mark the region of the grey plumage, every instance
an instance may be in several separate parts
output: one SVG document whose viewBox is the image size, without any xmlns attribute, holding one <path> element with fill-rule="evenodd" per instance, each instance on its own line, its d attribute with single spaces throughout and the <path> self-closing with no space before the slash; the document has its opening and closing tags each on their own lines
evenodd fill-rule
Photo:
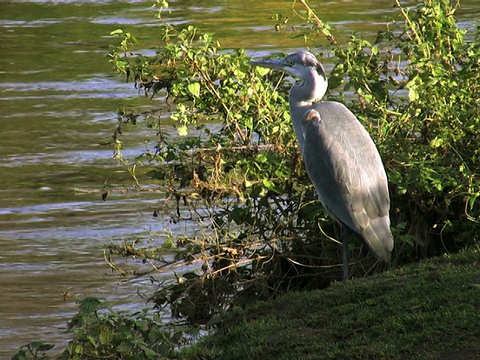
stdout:
<svg viewBox="0 0 480 360">
<path fill-rule="evenodd" d="M 367 132 L 350 110 L 339 102 L 318 102 L 325 94 L 328 84 L 323 67 L 311 53 L 302 51 L 292 54 L 281 60 L 266 60 L 252 61 L 251 64 L 285 71 L 301 79 L 291 88 L 289 97 L 291 117 L 307 172 L 316 189 L 319 199 L 328 212 L 344 227 L 358 236 L 376 258 L 388 262 L 393 248 L 393 239 L 390 229 L 389 209 L 390 205 L 387 178 L 378 150 Z M 344 246 L 344 278 L 348 278 L 347 269 L 346 237 L 342 234 Z"/>
</svg>

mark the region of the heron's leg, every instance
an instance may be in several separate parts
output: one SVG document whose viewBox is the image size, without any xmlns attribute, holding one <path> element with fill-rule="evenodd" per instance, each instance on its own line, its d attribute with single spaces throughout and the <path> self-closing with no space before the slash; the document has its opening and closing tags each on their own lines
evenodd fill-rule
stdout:
<svg viewBox="0 0 480 360">
<path fill-rule="evenodd" d="M 348 280 L 348 230 L 342 224 L 341 229 L 341 234 L 342 244 L 343 250 L 342 248 L 343 260 L 343 280 L 346 281 Z"/>
</svg>

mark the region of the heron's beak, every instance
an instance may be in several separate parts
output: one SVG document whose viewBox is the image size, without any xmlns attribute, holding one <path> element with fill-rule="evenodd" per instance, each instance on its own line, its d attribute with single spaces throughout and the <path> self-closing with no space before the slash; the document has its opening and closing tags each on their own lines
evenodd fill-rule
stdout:
<svg viewBox="0 0 480 360">
<path fill-rule="evenodd" d="M 250 65 L 254 65 L 267 68 L 285 71 L 285 66 L 282 60 L 268 60 L 265 59 L 261 60 L 254 60 L 249 62 Z"/>
</svg>

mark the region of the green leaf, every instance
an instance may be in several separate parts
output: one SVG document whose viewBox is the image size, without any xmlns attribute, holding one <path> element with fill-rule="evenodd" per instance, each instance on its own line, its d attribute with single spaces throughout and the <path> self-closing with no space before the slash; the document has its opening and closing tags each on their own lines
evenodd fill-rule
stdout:
<svg viewBox="0 0 480 360">
<path fill-rule="evenodd" d="M 122 341 L 118 346 L 118 350 L 124 353 L 125 353 L 132 350 L 133 348 L 133 344 L 128 341 Z"/>
<path fill-rule="evenodd" d="M 412 87 L 409 90 L 409 99 L 412 103 L 413 102 L 417 100 L 418 100 L 419 96 L 417 91 L 416 88 Z"/>
<path fill-rule="evenodd" d="M 118 35 L 123 34 L 123 30 L 121 29 L 117 29 L 112 31 L 111 30 L 110 35 Z"/>
<path fill-rule="evenodd" d="M 442 146 L 444 142 L 444 139 L 442 138 L 437 137 L 432 140 L 431 139 L 430 146 L 433 148 L 438 148 Z"/>
<path fill-rule="evenodd" d="M 261 76 L 264 76 L 270 72 L 270 69 L 262 67 L 257 66 L 256 69 L 255 67 L 257 73 Z"/>
<path fill-rule="evenodd" d="M 187 136 L 189 132 L 188 131 L 188 127 L 185 125 L 183 125 L 177 128 L 177 133 L 178 131 L 179 136 Z"/>
<path fill-rule="evenodd" d="M 188 85 L 188 89 L 193 96 L 198 98 L 200 95 L 200 84 L 198 83 L 192 83 Z"/>
<path fill-rule="evenodd" d="M 268 158 L 265 153 L 261 153 L 257 155 L 256 160 L 260 163 L 264 163 L 268 162 Z"/>
<path fill-rule="evenodd" d="M 113 334 L 111 330 L 108 328 L 102 328 L 100 331 L 99 335 L 99 339 L 101 344 L 107 344 L 113 338 Z"/>
<path fill-rule="evenodd" d="M 267 179 L 264 179 L 263 182 L 264 187 L 268 189 L 269 190 L 273 191 L 277 191 L 277 187 L 276 187 L 275 183 Z"/>
</svg>

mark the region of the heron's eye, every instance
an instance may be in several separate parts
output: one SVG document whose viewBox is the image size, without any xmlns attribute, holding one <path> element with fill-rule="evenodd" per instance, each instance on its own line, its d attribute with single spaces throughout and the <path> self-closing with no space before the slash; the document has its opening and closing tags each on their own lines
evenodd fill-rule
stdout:
<svg viewBox="0 0 480 360">
<path fill-rule="evenodd" d="M 288 66 L 293 67 L 294 66 L 294 62 L 292 61 L 288 61 L 287 64 Z"/>
</svg>

